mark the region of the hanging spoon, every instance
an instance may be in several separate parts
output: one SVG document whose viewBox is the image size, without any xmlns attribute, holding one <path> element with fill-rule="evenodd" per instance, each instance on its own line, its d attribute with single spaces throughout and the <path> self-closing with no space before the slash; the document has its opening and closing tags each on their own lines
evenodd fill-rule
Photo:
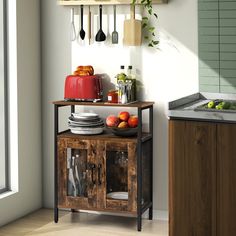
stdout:
<svg viewBox="0 0 236 236">
<path fill-rule="evenodd" d="M 85 32 L 83 28 L 83 5 L 81 5 L 81 28 L 80 33 L 79 33 L 82 40 L 84 40 L 85 36 Z"/>
</svg>

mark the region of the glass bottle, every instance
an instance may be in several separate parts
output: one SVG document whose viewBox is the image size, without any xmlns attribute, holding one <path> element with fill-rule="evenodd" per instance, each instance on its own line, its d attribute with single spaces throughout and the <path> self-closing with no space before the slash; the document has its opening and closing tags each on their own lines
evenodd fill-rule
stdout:
<svg viewBox="0 0 236 236">
<path fill-rule="evenodd" d="M 127 95 L 129 103 L 130 102 L 136 101 L 136 81 L 135 76 L 132 72 L 132 67 L 130 64 L 128 67 L 126 80 L 128 95 Z"/>
<path fill-rule="evenodd" d="M 119 80 L 125 81 L 126 77 L 125 71 L 125 67 L 126 66 L 122 65 L 120 67 L 120 73 L 118 73 L 116 77 L 117 77 L 117 84 Z"/>
<path fill-rule="evenodd" d="M 118 95 L 118 103 L 122 103 L 123 104 L 127 103 L 126 85 L 126 81 L 125 83 L 127 77 L 125 73 L 125 66 L 121 65 L 120 68 L 120 72 L 117 76 Z"/>
</svg>

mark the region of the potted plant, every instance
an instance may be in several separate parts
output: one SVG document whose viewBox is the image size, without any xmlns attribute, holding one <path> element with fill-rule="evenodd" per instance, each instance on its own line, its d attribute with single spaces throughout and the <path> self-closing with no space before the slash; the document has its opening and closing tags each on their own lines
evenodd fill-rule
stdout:
<svg viewBox="0 0 236 236">
<path fill-rule="evenodd" d="M 156 20 L 158 18 L 157 14 L 153 11 L 152 0 L 141 0 L 140 4 L 142 5 L 146 14 L 142 19 L 142 30 L 144 35 L 144 39 L 146 40 L 149 47 L 155 47 L 159 44 L 159 40 L 156 37 L 156 31 L 155 26 L 152 25 L 150 20 L 153 16 Z M 136 4 L 138 0 L 132 0 L 132 4 Z"/>
</svg>

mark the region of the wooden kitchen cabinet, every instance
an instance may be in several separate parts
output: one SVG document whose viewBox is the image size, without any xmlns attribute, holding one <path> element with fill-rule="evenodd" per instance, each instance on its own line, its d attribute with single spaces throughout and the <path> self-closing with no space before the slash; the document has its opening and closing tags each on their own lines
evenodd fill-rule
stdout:
<svg viewBox="0 0 236 236">
<path fill-rule="evenodd" d="M 112 104 L 100 102 L 95 103 L 89 102 L 55 101 L 54 106 L 54 182 L 55 191 L 54 220 L 56 224 L 58 221 L 58 212 L 59 208 L 65 208 L 70 209 L 74 212 L 77 210 L 89 210 L 132 214 L 137 220 L 137 229 L 141 232 L 142 222 L 142 216 L 144 212 L 149 211 L 149 219 L 152 220 L 153 214 L 153 106 L 154 102 L 136 102 L 129 104 Z M 60 107 L 71 106 L 71 113 L 75 112 L 75 106 L 117 107 L 121 107 L 122 111 L 126 107 L 136 108 L 139 121 L 137 135 L 130 137 L 122 137 L 114 135 L 107 130 L 102 134 L 90 136 L 74 134 L 67 130 L 59 131 L 59 113 Z M 149 122 L 149 128 L 148 132 L 143 133 L 142 122 L 143 110 L 148 110 Z M 127 199 L 119 199 L 119 197 L 110 196 L 115 193 L 124 192 L 128 195 Z"/>
<path fill-rule="evenodd" d="M 236 148 L 233 141 L 236 140 L 236 124 L 228 124 L 205 122 L 178 120 L 170 120 L 169 123 L 169 221 L 169 236 L 176 236 L 232 236 L 236 235 L 235 219 L 236 205 L 236 193 L 235 189 L 236 183 L 236 174 L 235 170 L 236 164 Z"/>
<path fill-rule="evenodd" d="M 232 236 L 236 235 L 236 181 L 236 124 L 218 124 L 217 127 L 217 236 Z"/>
<path fill-rule="evenodd" d="M 133 138 L 124 140 L 122 138 L 114 140 L 107 139 L 98 135 L 95 137 L 89 139 L 85 136 L 81 137 L 68 133 L 66 133 L 58 136 L 58 161 L 59 159 L 58 167 L 59 189 L 59 207 L 64 208 L 90 210 L 99 210 L 108 211 L 127 212 L 133 214 L 137 214 L 137 200 L 136 196 L 137 192 L 137 172 L 136 161 L 137 140 Z M 71 169 L 75 177 L 76 170 L 80 180 L 78 188 L 79 192 L 68 191 L 69 174 L 70 170 L 68 170 L 68 159 L 77 156 L 77 158 Z M 128 200 L 113 199 L 106 196 L 111 192 L 128 192 Z"/>
<path fill-rule="evenodd" d="M 216 159 L 215 155 L 216 145 L 215 139 L 216 135 L 215 125 L 206 123 L 178 121 L 170 121 L 169 126 L 169 136 L 170 140 L 169 147 L 170 158 L 169 162 L 170 174 L 170 197 L 169 201 L 170 211 L 170 236 L 211 236 L 215 235 L 215 206 L 216 202 L 215 198 L 216 188 Z"/>
</svg>

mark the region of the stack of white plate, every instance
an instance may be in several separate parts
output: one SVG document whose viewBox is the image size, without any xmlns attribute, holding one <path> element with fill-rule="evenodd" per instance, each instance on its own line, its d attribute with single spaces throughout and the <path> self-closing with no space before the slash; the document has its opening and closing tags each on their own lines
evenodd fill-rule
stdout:
<svg viewBox="0 0 236 236">
<path fill-rule="evenodd" d="M 123 200 L 127 200 L 128 198 L 128 192 L 111 192 L 107 194 L 108 199 L 109 198 Z"/>
<path fill-rule="evenodd" d="M 79 134 L 87 135 L 98 134 L 102 133 L 104 129 L 104 123 L 102 119 L 100 118 L 98 114 L 92 113 L 72 113 L 72 114 L 68 119 L 68 124 L 70 129 L 72 133 Z"/>
</svg>

